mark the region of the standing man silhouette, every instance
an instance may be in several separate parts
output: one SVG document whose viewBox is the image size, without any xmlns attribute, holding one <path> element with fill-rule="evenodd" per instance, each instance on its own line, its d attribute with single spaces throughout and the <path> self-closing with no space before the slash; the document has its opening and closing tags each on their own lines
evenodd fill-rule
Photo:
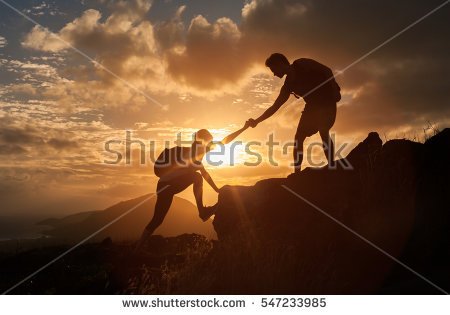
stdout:
<svg viewBox="0 0 450 315">
<path fill-rule="evenodd" d="M 297 59 L 291 64 L 283 54 L 278 53 L 274 53 L 266 60 L 265 65 L 271 69 L 275 76 L 282 78 L 286 75 L 286 78 L 278 96 L 273 105 L 266 110 L 261 116 L 256 119 L 249 119 L 250 126 L 254 128 L 261 122 L 272 116 L 288 99 L 292 93 L 296 98 L 303 97 L 306 103 L 305 107 L 298 125 L 295 137 L 295 143 L 293 152 L 295 173 L 300 173 L 303 156 L 303 143 L 306 137 L 309 137 L 318 132 L 322 140 L 324 152 L 328 161 L 329 165 L 333 165 L 334 159 L 334 144 L 330 136 L 329 131 L 334 124 L 336 116 L 337 102 L 341 99 L 340 88 L 335 80 L 331 69 L 314 60 L 305 58 Z"/>
</svg>

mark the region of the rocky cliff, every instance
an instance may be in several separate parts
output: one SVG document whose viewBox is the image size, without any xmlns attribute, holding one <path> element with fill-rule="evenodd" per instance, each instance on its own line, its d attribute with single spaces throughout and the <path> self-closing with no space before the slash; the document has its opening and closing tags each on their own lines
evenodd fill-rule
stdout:
<svg viewBox="0 0 450 315">
<path fill-rule="evenodd" d="M 267 287 L 263 280 L 257 285 L 253 279 L 261 279 L 257 275 L 239 278 L 234 282 L 225 276 L 221 280 L 228 287 L 245 287 L 249 285 L 258 289 L 254 292 L 325 293 L 421 292 L 442 293 L 439 289 L 405 268 L 405 264 L 442 288 L 449 285 L 450 195 L 450 129 L 446 129 L 423 143 L 406 140 L 390 140 L 383 145 L 377 133 L 371 133 L 345 159 L 338 161 L 336 168 L 305 169 L 296 177 L 270 179 L 261 181 L 252 186 L 229 186 L 223 189 L 219 196 L 219 207 L 213 223 L 223 248 L 228 248 L 229 259 L 222 263 L 222 272 L 226 274 L 240 272 L 237 259 L 254 265 L 254 272 L 266 275 L 265 280 L 272 278 L 271 272 L 277 275 Z"/>
</svg>

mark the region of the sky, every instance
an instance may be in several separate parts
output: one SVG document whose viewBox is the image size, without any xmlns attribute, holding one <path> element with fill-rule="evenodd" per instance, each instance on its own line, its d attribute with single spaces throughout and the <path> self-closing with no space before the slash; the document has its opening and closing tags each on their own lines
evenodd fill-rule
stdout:
<svg viewBox="0 0 450 315">
<path fill-rule="evenodd" d="M 445 1 L 299 0 L 250 0 L 246 1 L 192 0 L 143 0 L 23 1 L 1 0 L 0 5 L 0 183 L 1 215 L 44 215 L 61 216 L 76 212 L 101 209 L 120 201 L 155 191 L 157 179 L 149 157 L 157 155 L 167 140 L 173 146 L 178 134 L 187 141 L 197 129 L 208 128 L 217 140 L 242 127 L 247 119 L 257 117 L 274 102 L 283 83 L 264 66 L 265 59 L 273 52 L 284 53 L 291 62 L 299 57 L 312 58 L 332 68 L 344 96 L 338 104 L 337 119 L 332 131 L 338 148 L 343 156 L 372 131 L 378 132 L 384 141 L 395 138 L 406 138 L 421 141 L 433 131 L 450 126 L 449 90 L 449 5 L 445 5 L 372 53 L 366 54 L 423 17 Z M 261 179 L 285 176 L 292 172 L 289 143 L 293 138 L 305 103 L 292 97 L 275 115 L 255 128 L 246 130 L 238 139 L 242 143 L 213 156 L 206 167 L 218 185 L 252 185 Z M 320 145 L 320 138 L 316 134 L 305 143 L 310 149 L 304 166 L 319 165 L 325 161 Z M 271 134 L 279 144 L 273 149 L 277 166 L 270 162 L 267 144 Z M 205 184 L 205 203 L 211 205 L 217 201 L 217 195 Z M 126 159 L 126 139 L 135 141 L 130 146 L 130 159 Z M 191 188 L 179 195 L 193 202 Z M 243 148 L 251 144 L 253 155 Z M 2 3 L 7 3 L 29 19 Z M 146 161 L 139 160 L 143 151 Z"/>
</svg>

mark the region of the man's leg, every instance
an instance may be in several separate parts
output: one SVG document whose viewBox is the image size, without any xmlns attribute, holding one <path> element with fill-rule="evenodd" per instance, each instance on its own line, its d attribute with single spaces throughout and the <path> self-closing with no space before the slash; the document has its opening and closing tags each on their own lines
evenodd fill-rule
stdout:
<svg viewBox="0 0 450 315">
<path fill-rule="evenodd" d="M 137 245 L 136 249 L 140 249 L 145 242 L 154 232 L 162 223 L 170 207 L 174 196 L 173 192 L 163 191 L 158 193 L 153 217 L 149 224 L 145 228 Z M 170 190 L 170 187 L 166 188 Z"/>
<path fill-rule="evenodd" d="M 332 138 L 331 138 L 329 133 L 329 129 L 325 130 L 323 130 L 319 131 L 322 141 L 324 152 L 325 155 L 328 161 L 328 165 L 331 167 L 335 166 L 334 165 L 334 144 Z"/>
<path fill-rule="evenodd" d="M 303 145 L 306 138 L 312 135 L 318 131 L 315 123 L 316 117 L 314 109 L 313 105 L 307 103 L 302 113 L 297 129 L 295 136 L 295 143 L 293 153 L 295 173 L 297 174 L 300 173 L 303 159 Z"/>
<path fill-rule="evenodd" d="M 173 194 L 169 192 L 161 192 L 157 197 L 154 214 L 152 219 L 145 229 L 151 236 L 157 228 L 161 225 L 166 215 L 167 214 L 173 200 L 174 194 Z"/>
<path fill-rule="evenodd" d="M 196 176 L 191 173 L 182 174 L 175 177 L 169 181 L 165 182 L 162 181 L 158 182 L 157 189 L 158 193 L 157 194 L 157 200 L 155 206 L 155 210 L 154 215 L 151 221 L 147 226 L 145 230 L 151 234 L 161 225 L 167 213 L 170 208 L 174 195 L 184 190 L 193 183 L 195 186 Z M 193 174 L 201 175 L 197 173 Z"/>
<path fill-rule="evenodd" d="M 306 137 L 303 133 L 299 132 L 297 132 L 295 136 L 295 142 L 293 151 L 294 167 L 295 173 L 299 173 L 301 170 L 301 166 L 303 158 L 303 144 Z"/>
</svg>

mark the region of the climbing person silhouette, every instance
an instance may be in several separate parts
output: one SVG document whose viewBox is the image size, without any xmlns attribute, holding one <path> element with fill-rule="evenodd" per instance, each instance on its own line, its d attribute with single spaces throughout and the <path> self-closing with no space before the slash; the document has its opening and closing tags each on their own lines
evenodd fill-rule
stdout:
<svg viewBox="0 0 450 315">
<path fill-rule="evenodd" d="M 218 193 L 220 190 L 202 164 L 202 160 L 207 152 L 209 152 L 216 144 L 227 144 L 233 140 L 249 127 L 249 123 L 246 121 L 244 127 L 232 133 L 219 142 L 213 142 L 213 138 L 210 132 L 206 129 L 202 129 L 196 132 L 192 145 L 189 147 L 176 146 L 170 149 L 165 149 L 160 155 L 155 162 L 154 168 L 155 174 L 160 178 L 157 185 L 157 198 L 153 217 L 144 230 L 141 237 L 136 246 L 136 250 L 140 249 L 146 241 L 162 223 L 171 205 L 174 195 L 183 191 L 192 184 L 193 186 L 193 191 L 199 213 L 199 217 L 204 221 L 208 220 L 215 212 L 217 204 L 206 208 L 203 204 L 203 178 Z"/>
<path fill-rule="evenodd" d="M 292 93 L 296 98 L 303 97 L 306 103 L 299 122 L 295 136 L 295 142 L 293 151 L 295 175 L 300 172 L 303 158 L 303 143 L 305 138 L 309 137 L 318 132 L 321 136 L 324 152 L 330 166 L 334 164 L 334 144 L 330 136 L 329 131 L 335 122 L 337 105 L 336 104 L 341 98 L 339 86 L 335 80 L 332 71 L 327 67 L 314 60 L 305 58 L 297 59 L 291 64 L 283 54 L 278 53 L 274 53 L 266 60 L 265 65 L 270 68 L 274 75 L 282 79 L 285 74 L 286 78 L 278 96 L 273 105 L 266 110 L 261 116 L 256 119 L 249 119 L 248 121 L 251 127 L 255 127 L 261 122 L 272 116 L 288 99 Z"/>
</svg>

